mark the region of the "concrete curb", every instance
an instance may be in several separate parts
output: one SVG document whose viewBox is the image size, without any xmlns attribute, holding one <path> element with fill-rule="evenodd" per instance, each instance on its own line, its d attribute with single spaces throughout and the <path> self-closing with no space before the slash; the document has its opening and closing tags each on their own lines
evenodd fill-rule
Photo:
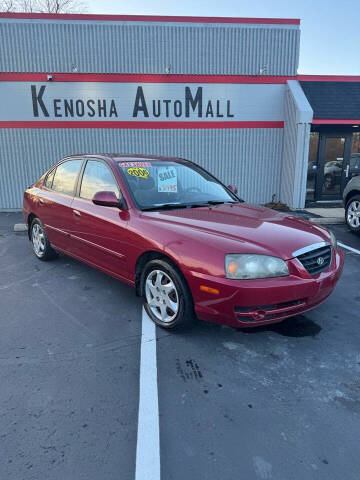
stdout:
<svg viewBox="0 0 360 480">
<path fill-rule="evenodd" d="M 27 230 L 27 225 L 23 223 L 19 223 L 14 225 L 14 232 L 26 232 Z"/>
<path fill-rule="evenodd" d="M 322 225 L 325 224 L 331 225 L 338 224 L 344 224 L 345 222 L 346 221 L 342 218 L 336 217 L 317 217 L 315 218 L 309 218 L 308 220 L 313 223 Z"/>
</svg>

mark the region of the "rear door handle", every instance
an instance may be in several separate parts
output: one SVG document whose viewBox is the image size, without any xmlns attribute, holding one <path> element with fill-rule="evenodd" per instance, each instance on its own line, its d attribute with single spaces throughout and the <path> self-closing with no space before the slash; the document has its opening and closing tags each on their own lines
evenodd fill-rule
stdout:
<svg viewBox="0 0 360 480">
<path fill-rule="evenodd" d="M 75 210 L 73 210 L 73 212 L 74 216 L 79 217 L 81 217 L 81 213 L 79 211 Z"/>
<path fill-rule="evenodd" d="M 42 207 L 43 206 L 45 202 L 44 201 L 42 198 L 39 198 L 39 203 Z"/>
</svg>

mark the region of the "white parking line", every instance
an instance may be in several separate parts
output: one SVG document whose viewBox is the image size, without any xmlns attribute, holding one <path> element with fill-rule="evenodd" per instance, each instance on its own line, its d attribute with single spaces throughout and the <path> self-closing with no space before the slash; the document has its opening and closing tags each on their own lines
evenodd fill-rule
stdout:
<svg viewBox="0 0 360 480">
<path fill-rule="evenodd" d="M 135 480 L 160 480 L 160 456 L 159 433 L 159 419 L 158 396 L 157 373 L 156 340 L 156 327 L 143 308 L 142 313 L 142 332 L 140 366 L 140 380 L 139 403 L 137 440 Z"/>
<path fill-rule="evenodd" d="M 337 242 L 339 246 L 352 252 L 360 255 L 360 250 L 358 250 L 352 247 L 346 245 L 340 242 Z"/>
</svg>

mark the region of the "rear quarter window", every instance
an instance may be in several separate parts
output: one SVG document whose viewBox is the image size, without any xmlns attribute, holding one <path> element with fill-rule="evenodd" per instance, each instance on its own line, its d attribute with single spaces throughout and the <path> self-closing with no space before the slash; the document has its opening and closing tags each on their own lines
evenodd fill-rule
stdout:
<svg viewBox="0 0 360 480">
<path fill-rule="evenodd" d="M 56 169 L 54 168 L 47 176 L 44 183 L 45 187 L 51 189 L 52 187 L 53 180 Z"/>
</svg>

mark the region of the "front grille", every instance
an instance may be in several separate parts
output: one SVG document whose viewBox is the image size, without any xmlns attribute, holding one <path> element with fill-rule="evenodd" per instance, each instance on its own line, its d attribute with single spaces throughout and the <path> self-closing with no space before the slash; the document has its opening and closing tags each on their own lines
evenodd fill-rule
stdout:
<svg viewBox="0 0 360 480">
<path fill-rule="evenodd" d="M 331 261 L 331 246 L 323 246 L 325 247 L 318 248 L 305 253 L 296 257 L 299 260 L 310 275 L 315 275 L 329 268 Z"/>
</svg>

